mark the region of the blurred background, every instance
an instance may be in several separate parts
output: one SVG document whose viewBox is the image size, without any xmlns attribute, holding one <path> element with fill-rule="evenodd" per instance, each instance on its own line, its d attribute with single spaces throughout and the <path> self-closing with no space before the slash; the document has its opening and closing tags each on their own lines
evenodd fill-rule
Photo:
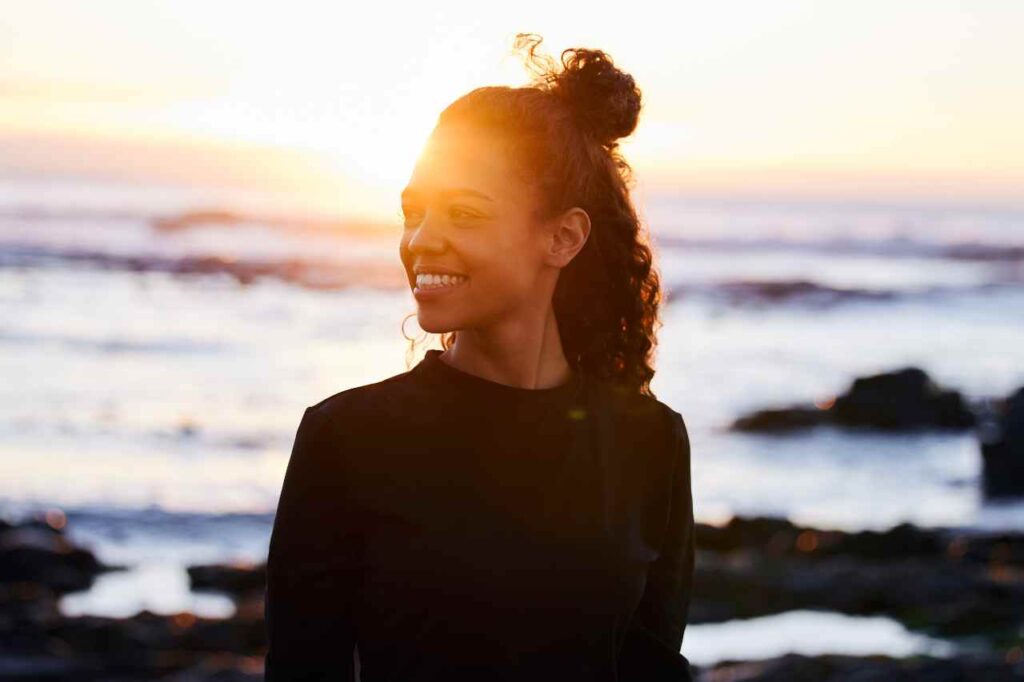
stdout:
<svg viewBox="0 0 1024 682">
<path fill-rule="evenodd" d="M 510 48 L 516 31 L 539 32 L 550 55 L 575 46 L 601 48 L 636 78 L 646 101 L 638 130 L 622 147 L 638 178 L 635 193 L 668 292 L 652 389 L 687 420 L 697 521 L 722 528 L 735 515 L 781 517 L 800 527 L 883 534 L 903 523 L 981 535 L 1024 531 L 1024 497 L 986 494 L 984 445 L 1004 438 L 1011 394 L 1024 384 L 1024 53 L 1020 41 L 1024 4 L 1010 0 L 826 3 L 809 1 L 648 3 L 486 7 L 478 3 L 370 4 L 355 10 L 341 3 L 0 1 L 0 485 L 2 605 L 20 614 L 22 639 L 0 647 L 0 669 L 30 676 L 61 668 L 99 630 L 146 614 L 173 636 L 215 620 L 249 618 L 249 636 L 258 640 L 257 607 L 246 611 L 236 589 L 203 590 L 195 565 L 234 567 L 236 578 L 262 563 L 292 439 L 304 408 L 333 393 L 407 370 L 402 320 L 416 309 L 398 258 L 401 189 L 439 112 L 450 101 L 480 84 L 525 85 L 528 76 Z M 883 609 L 832 608 L 804 600 L 770 608 L 750 585 L 751 610 L 714 598 L 699 585 L 682 652 L 697 666 L 779 656 L 787 652 L 956 656 L 967 649 L 991 650 L 1007 665 L 1021 661 L 1020 625 L 1001 621 L 998 637 L 957 639 Z M 879 376 L 891 406 L 955 394 L 960 416 L 901 420 L 832 414 L 856 378 Z M 74 550 L 123 569 L 25 587 Z M 258 641 L 241 636 L 236 671 L 258 675 Z M 1008 566 L 1024 566 L 1024 545 L 1013 544 Z M 1000 582 L 1017 604 L 1021 580 Z M 719 571 L 709 548 L 703 571 Z M 928 376 L 895 374 L 911 366 Z"/>
</svg>

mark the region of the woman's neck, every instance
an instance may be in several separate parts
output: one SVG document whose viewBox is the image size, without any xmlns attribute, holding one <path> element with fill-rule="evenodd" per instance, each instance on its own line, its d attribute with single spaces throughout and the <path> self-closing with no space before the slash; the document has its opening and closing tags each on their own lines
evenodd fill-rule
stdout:
<svg viewBox="0 0 1024 682">
<path fill-rule="evenodd" d="M 549 309 L 541 324 L 522 325 L 505 325 L 503 329 L 491 329 L 487 334 L 475 329 L 458 330 L 453 346 L 440 355 L 441 360 L 461 371 L 503 384 L 528 389 L 542 389 L 561 385 L 569 381 L 573 371 L 565 357 L 553 310 Z"/>
</svg>

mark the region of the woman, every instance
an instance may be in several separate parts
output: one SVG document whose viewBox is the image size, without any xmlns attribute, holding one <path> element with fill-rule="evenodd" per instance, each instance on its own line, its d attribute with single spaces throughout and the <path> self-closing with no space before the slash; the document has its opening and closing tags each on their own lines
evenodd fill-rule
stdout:
<svg viewBox="0 0 1024 682">
<path fill-rule="evenodd" d="M 268 680 L 683 680 L 690 679 L 688 660 L 680 654 L 693 581 L 694 542 L 689 439 L 682 416 L 650 394 L 651 356 L 661 288 L 628 191 L 629 168 L 617 150 L 617 140 L 635 129 L 642 99 L 632 79 L 599 50 L 563 51 L 560 68 L 536 52 L 540 38 L 519 34 L 537 78 L 529 88 L 480 87 L 445 108 L 402 196 L 405 223 L 399 251 L 425 332 L 446 333 L 441 345 L 407 372 L 333 395 L 306 409 L 299 426 L 279 502 L 268 558 L 266 675 Z"/>
</svg>

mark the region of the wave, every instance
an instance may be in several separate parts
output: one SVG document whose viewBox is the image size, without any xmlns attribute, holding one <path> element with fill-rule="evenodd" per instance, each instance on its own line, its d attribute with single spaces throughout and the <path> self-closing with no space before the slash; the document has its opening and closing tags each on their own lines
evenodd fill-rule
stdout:
<svg viewBox="0 0 1024 682">
<path fill-rule="evenodd" d="M 177 275 L 214 275 L 229 276 L 241 284 L 250 284 L 263 279 L 277 279 L 311 289 L 338 290 L 357 286 L 385 289 L 396 289 L 406 285 L 404 274 L 393 265 L 372 261 L 348 261 L 341 263 L 329 260 L 312 260 L 300 258 L 289 258 L 281 260 L 239 259 L 228 256 L 204 256 L 120 255 L 100 251 L 15 244 L 0 248 L 0 267 L 64 267 L 68 265 L 82 265 L 99 269 L 138 272 L 162 272 Z"/>
<path fill-rule="evenodd" d="M 408 286 L 401 266 L 381 260 L 369 260 L 341 262 L 295 258 L 280 260 L 252 260 L 215 256 L 178 257 L 149 255 L 119 255 L 87 250 L 61 249 L 22 245 L 0 248 L 0 267 L 33 267 L 37 268 L 79 266 L 135 273 L 158 272 L 187 277 L 228 276 L 244 286 L 266 280 L 277 280 L 307 289 L 337 291 L 358 287 L 398 291 Z M 895 287 L 837 286 L 802 278 L 757 279 L 747 278 L 709 281 L 665 281 L 663 288 L 668 302 L 694 297 L 731 306 L 766 306 L 792 304 L 813 308 L 821 308 L 856 302 L 890 302 L 900 300 L 943 300 L 953 296 L 1020 289 L 1023 284 L 1019 278 L 955 284 Z M 128 350 L 189 352 L 217 350 L 175 342 L 172 349 L 160 344 L 131 344 L 126 348 L 122 342 L 50 339 L 68 345 L 87 345 L 109 352 Z M 0 335 L 0 340 L 17 343 L 19 338 Z"/>
<path fill-rule="evenodd" d="M 669 235 L 656 235 L 652 238 L 656 245 L 674 249 L 693 249 L 738 252 L 804 252 L 827 255 L 866 255 L 893 258 L 926 258 L 983 261 L 1024 261 L 1024 245 L 975 241 L 971 242 L 943 243 L 900 237 L 872 239 L 836 238 L 815 240 L 809 239 L 795 239 L 769 236 L 753 237 L 700 237 Z"/>
<path fill-rule="evenodd" d="M 69 334 L 21 333 L 0 330 L 0 344 L 17 345 L 33 347 L 43 347 L 110 354 L 131 353 L 175 354 L 188 355 L 226 352 L 229 348 L 227 344 L 219 342 L 175 338 L 147 340 L 110 338 L 96 339 L 74 336 Z"/>
<path fill-rule="evenodd" d="M 669 302 L 692 297 L 738 307 L 762 307 L 774 305 L 791 304 L 813 308 L 825 308 L 853 302 L 888 302 L 914 300 L 933 300 L 937 302 L 945 300 L 952 296 L 980 294 L 988 292 L 1020 290 L 1020 283 L 994 281 L 960 285 L 937 285 L 904 289 L 886 288 L 837 287 L 801 279 L 788 280 L 735 280 L 707 283 L 667 284 L 665 288 Z"/>
<path fill-rule="evenodd" d="M 227 235 L 254 229 L 298 242 L 328 238 L 334 241 L 353 238 L 397 241 L 397 225 L 385 221 L 353 220 L 314 214 L 261 212 L 214 206 L 189 210 L 151 211 L 133 209 L 54 207 L 27 204 L 0 206 L 0 237 L 33 233 L 50 245 L 71 246 L 75 237 L 74 230 L 58 230 L 57 224 L 87 223 L 91 243 L 103 251 L 103 226 L 118 227 L 133 226 L 143 233 L 148 231 L 152 240 L 168 242 L 209 231 L 221 231 Z M 805 229 L 802 237 L 787 231 L 786 217 L 781 215 L 775 228 L 752 224 L 749 230 L 724 229 L 702 234 L 685 233 L 675 220 L 653 221 L 650 226 L 652 240 L 656 245 L 670 249 L 730 251 L 770 251 L 801 252 L 838 255 L 869 255 L 890 258 L 926 258 L 977 261 L 1024 262 L 1024 243 L 1015 243 L 1005 237 L 1018 233 L 1014 229 L 973 233 L 966 228 L 932 232 L 922 228 L 909 235 L 905 232 L 877 233 L 871 237 L 853 237 L 855 226 L 840 235 L 820 236 L 825 224 L 819 230 Z M 737 214 L 737 226 L 746 225 L 750 216 Z M 48 239 L 44 233 L 50 229 L 56 230 L 55 239 Z M 110 234 L 111 250 L 120 238 Z M 39 223 L 27 229 L 26 223 Z"/>
<path fill-rule="evenodd" d="M 0 221 L 27 221 L 40 222 L 63 221 L 87 221 L 91 223 L 116 222 L 132 222 L 150 227 L 159 232 L 170 232 L 244 226 L 259 226 L 293 232 L 331 233 L 349 235 L 376 235 L 391 226 L 383 221 L 355 220 L 295 214 L 248 212 L 230 208 L 213 208 L 168 212 L 107 208 L 57 208 L 29 205 L 15 205 L 0 208 Z"/>
</svg>

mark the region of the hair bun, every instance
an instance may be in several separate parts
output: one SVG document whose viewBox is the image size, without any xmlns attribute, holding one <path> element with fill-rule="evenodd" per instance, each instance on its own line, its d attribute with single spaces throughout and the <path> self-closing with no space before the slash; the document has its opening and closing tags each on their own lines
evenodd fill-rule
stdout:
<svg viewBox="0 0 1024 682">
<path fill-rule="evenodd" d="M 561 70 L 555 70 L 552 60 L 535 54 L 542 38 L 534 34 L 517 34 L 516 48 L 528 48 L 528 65 L 537 75 L 535 81 L 548 87 L 552 93 L 564 100 L 574 114 L 581 127 L 603 144 L 610 145 L 620 138 L 630 135 L 636 129 L 642 102 L 641 93 L 632 76 L 616 67 L 609 55 L 599 49 L 569 48 L 561 53 Z"/>
<path fill-rule="evenodd" d="M 563 50 L 562 57 L 563 69 L 555 81 L 554 92 L 568 101 L 583 126 L 591 131 L 597 139 L 603 142 L 611 142 L 631 134 L 636 128 L 641 107 L 641 94 L 632 76 L 616 68 L 608 55 L 602 51 L 578 48 Z"/>
</svg>

